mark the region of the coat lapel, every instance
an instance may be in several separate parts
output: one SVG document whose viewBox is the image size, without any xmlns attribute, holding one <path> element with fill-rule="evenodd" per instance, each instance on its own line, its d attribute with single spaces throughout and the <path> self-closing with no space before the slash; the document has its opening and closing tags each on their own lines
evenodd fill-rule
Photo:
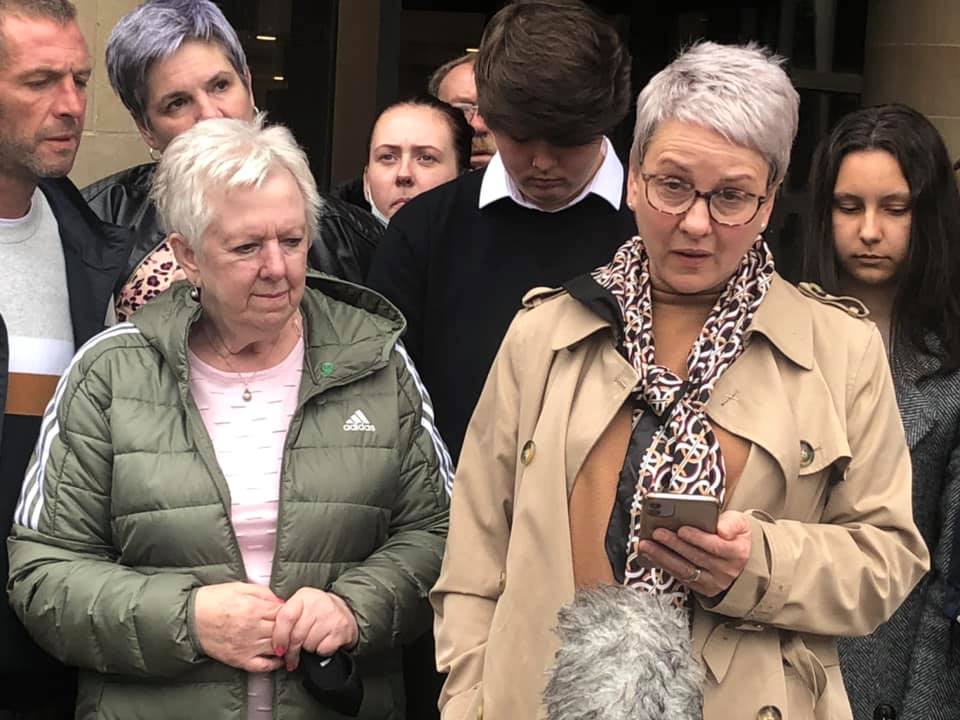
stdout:
<svg viewBox="0 0 960 720">
<path fill-rule="evenodd" d="M 611 332 L 613 342 L 600 344 L 590 366 L 592 372 L 582 373 L 579 381 L 582 385 L 572 399 L 572 406 L 562 411 L 569 419 L 565 447 L 566 486 L 568 495 L 587 456 L 639 381 L 636 372 L 614 347 L 619 331 L 619 322 L 616 309 L 602 302 L 605 291 L 586 275 L 564 286 L 577 301 L 566 305 L 554 328 L 551 339 L 551 349 L 556 352 L 550 377 L 569 377 L 575 370 L 568 365 L 579 361 L 576 353 L 564 352 L 597 332 Z M 525 304 L 536 303 L 538 297 L 551 297 L 550 292 L 534 295 L 532 291 L 525 298 Z"/>
<path fill-rule="evenodd" d="M 833 405 L 809 404 L 805 399 L 823 393 L 823 377 L 813 367 L 813 321 L 807 300 L 777 276 L 751 324 L 744 352 L 718 381 L 708 408 L 708 414 L 718 426 L 746 439 L 766 452 L 752 452 L 742 475 L 726 505 L 733 509 L 741 509 L 747 505 L 775 508 L 785 517 L 804 519 L 813 509 L 809 500 L 816 491 L 816 481 L 796 482 L 807 477 L 816 478 L 823 469 L 835 463 L 841 468 L 850 455 L 842 422 Z M 770 474 L 779 470 L 780 483 L 772 483 Z M 783 317 L 791 318 L 790 324 L 782 322 Z"/>
<path fill-rule="evenodd" d="M 796 477 L 799 471 L 799 434 L 793 415 L 782 411 L 793 404 L 783 384 L 781 373 L 771 353 L 760 347 L 754 347 L 752 353 L 750 348 L 727 370 L 717 383 L 708 410 L 708 415 L 720 427 L 762 448 L 775 460 L 783 479 L 782 492 L 789 488 L 786 478 Z M 750 478 L 742 476 L 734 490 L 749 487 L 752 483 Z M 753 464 L 748 463 L 746 470 Z"/>
<path fill-rule="evenodd" d="M 599 356 L 591 367 L 591 372 L 583 374 L 580 379 L 581 387 L 574 397 L 569 412 L 569 425 L 567 431 L 565 447 L 565 459 L 567 490 L 568 496 L 589 453 L 629 397 L 637 382 L 637 374 L 626 360 L 610 344 L 600 345 Z M 576 356 L 572 353 L 561 353 L 554 362 L 559 377 L 570 377 L 570 370 L 566 366 Z"/>
<path fill-rule="evenodd" d="M 783 369 L 773 354 L 764 347 L 769 342 L 779 350 L 790 370 L 804 371 L 812 368 L 812 320 L 807 309 L 780 277 L 775 276 L 767 295 L 757 311 L 747 332 L 747 346 L 742 354 L 716 383 L 707 413 L 719 426 L 763 448 L 776 462 L 785 479 L 797 476 L 799 469 L 799 435 L 793 414 L 783 414 L 783 409 L 793 407 L 794 403 L 783 383 Z M 791 317 L 792 323 L 782 323 L 782 317 Z"/>
<path fill-rule="evenodd" d="M 898 404 L 909 448 L 913 450 L 926 435 L 933 429 L 937 422 L 937 415 L 931 406 L 931 399 L 925 396 L 919 385 L 922 380 L 936 373 L 940 367 L 940 361 L 932 355 L 916 351 L 911 347 L 902 342 L 891 358 L 891 367 Z"/>
</svg>

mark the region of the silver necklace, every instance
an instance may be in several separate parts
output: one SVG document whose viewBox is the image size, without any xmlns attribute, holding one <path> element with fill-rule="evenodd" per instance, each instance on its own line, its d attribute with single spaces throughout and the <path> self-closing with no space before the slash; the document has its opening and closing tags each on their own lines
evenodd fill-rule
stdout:
<svg viewBox="0 0 960 720">
<path fill-rule="evenodd" d="M 213 337 L 210 333 L 208 327 L 204 325 L 203 330 L 213 350 L 224 362 L 230 370 L 239 377 L 244 387 L 241 396 L 244 402 L 250 402 L 253 396 L 250 387 L 261 371 L 257 371 L 250 375 L 248 380 L 245 375 L 234 367 L 230 361 L 229 355 L 232 354 L 219 334 L 219 332 L 214 329 L 217 336 L 217 343 L 214 343 Z M 301 317 L 298 311 L 298 317 L 295 323 L 298 341 L 302 334 Z M 278 344 L 282 333 L 280 333 L 271 345 L 266 357 L 269 358 Z M 222 346 L 224 353 L 218 349 L 217 344 Z"/>
</svg>

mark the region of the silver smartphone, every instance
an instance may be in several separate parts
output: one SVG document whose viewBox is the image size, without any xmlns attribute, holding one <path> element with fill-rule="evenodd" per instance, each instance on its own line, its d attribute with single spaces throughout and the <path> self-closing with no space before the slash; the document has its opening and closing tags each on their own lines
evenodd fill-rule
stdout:
<svg viewBox="0 0 960 720">
<path fill-rule="evenodd" d="M 719 512 L 719 502 L 716 497 L 668 493 L 648 493 L 644 499 L 642 506 L 639 539 L 652 539 L 653 532 L 658 528 L 664 528 L 676 532 L 681 526 L 692 526 L 709 533 L 715 533 Z"/>
</svg>

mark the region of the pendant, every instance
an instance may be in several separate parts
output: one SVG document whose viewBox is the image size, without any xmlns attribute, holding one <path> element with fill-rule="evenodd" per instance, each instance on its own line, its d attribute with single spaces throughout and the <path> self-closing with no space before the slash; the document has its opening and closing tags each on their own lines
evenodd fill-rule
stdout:
<svg viewBox="0 0 960 720">
<path fill-rule="evenodd" d="M 252 398 L 252 394 L 249 388 L 245 387 L 243 392 L 242 394 L 242 398 L 245 402 L 249 402 Z"/>
</svg>

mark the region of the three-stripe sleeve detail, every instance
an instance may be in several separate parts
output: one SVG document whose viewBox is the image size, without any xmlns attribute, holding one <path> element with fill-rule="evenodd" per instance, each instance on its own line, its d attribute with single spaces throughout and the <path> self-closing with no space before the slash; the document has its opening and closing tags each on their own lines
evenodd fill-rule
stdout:
<svg viewBox="0 0 960 720">
<path fill-rule="evenodd" d="M 57 416 L 69 377 L 73 369 L 87 352 L 102 342 L 114 337 L 130 334 L 139 334 L 139 330 L 131 323 L 123 323 L 114 326 L 93 337 L 79 349 L 58 381 L 54 394 L 47 406 L 43 417 L 33 463 L 29 466 L 24 479 L 19 500 L 14 513 L 14 521 L 22 526 L 37 530 L 44 503 L 44 486 L 46 466 L 50 456 L 51 447 L 60 430 Z"/>
<path fill-rule="evenodd" d="M 448 495 L 452 494 L 454 474 L 454 466 L 448 450 L 440 435 L 435 423 L 433 406 L 427 389 L 419 375 L 408 353 L 402 343 L 398 341 L 395 346 L 396 351 L 402 357 L 420 395 L 422 403 L 421 425 L 428 434 L 434 446 L 438 458 L 439 468 L 443 485 Z"/>
</svg>

